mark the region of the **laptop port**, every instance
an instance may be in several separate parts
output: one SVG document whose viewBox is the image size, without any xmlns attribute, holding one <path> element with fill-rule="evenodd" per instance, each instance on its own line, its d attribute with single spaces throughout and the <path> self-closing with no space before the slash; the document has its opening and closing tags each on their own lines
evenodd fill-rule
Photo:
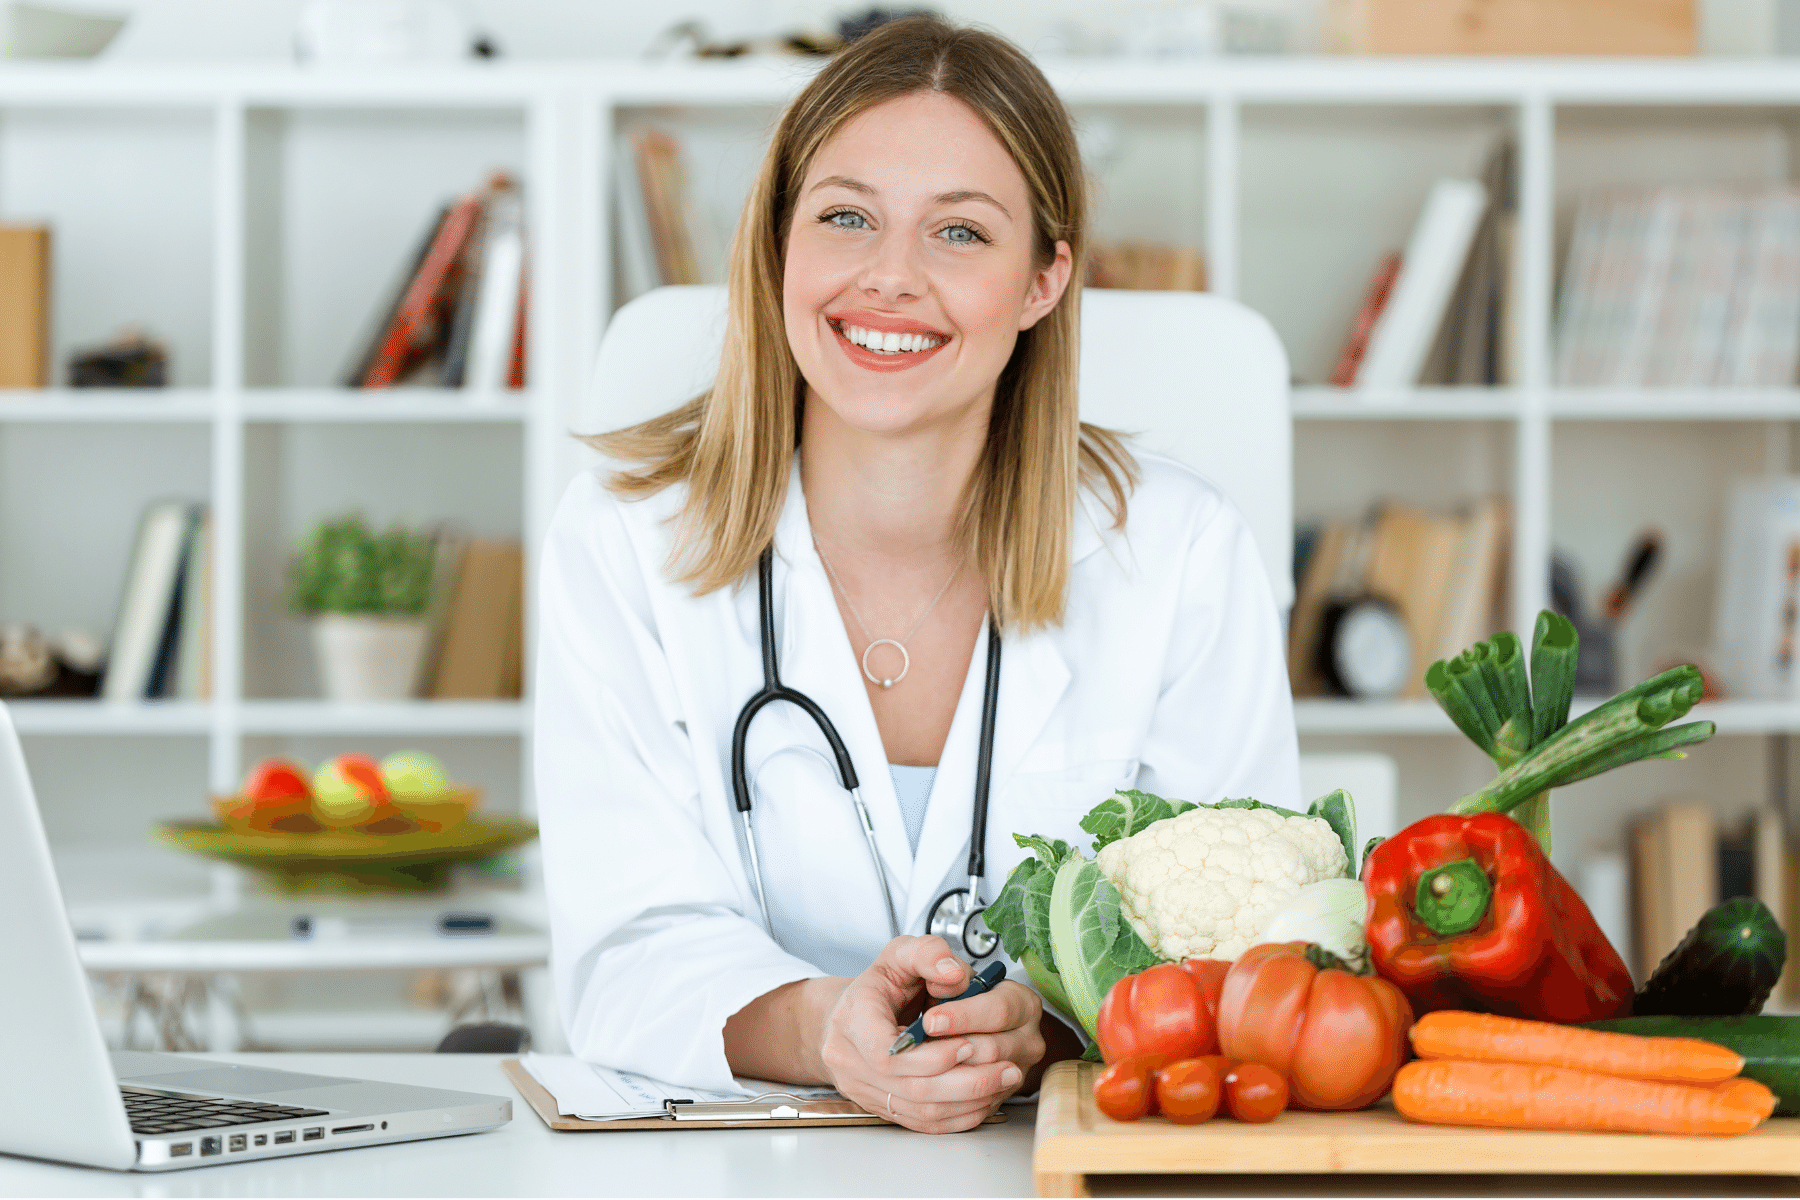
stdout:
<svg viewBox="0 0 1800 1200">
<path fill-rule="evenodd" d="M 268 1144 L 268 1135 L 264 1134 L 259 1134 L 254 1136 L 254 1140 L 253 1144 L 259 1148 Z"/>
<path fill-rule="evenodd" d="M 247 1147 L 247 1135 L 229 1135 L 228 1149 L 233 1152 L 237 1152 L 244 1151 Z"/>
<path fill-rule="evenodd" d="M 304 1130 L 303 1139 L 308 1141 L 315 1140 L 321 1140 L 324 1136 L 324 1131 L 322 1127 L 315 1127 Z"/>
<path fill-rule="evenodd" d="M 217 1136 L 208 1136 L 200 1139 L 200 1150 L 201 1156 L 216 1156 L 222 1152 L 222 1139 Z"/>
<path fill-rule="evenodd" d="M 173 1143 L 169 1148 L 169 1153 L 170 1157 L 178 1157 L 191 1156 L 193 1147 L 191 1142 Z"/>
<path fill-rule="evenodd" d="M 334 1136 L 374 1130 L 373 1123 L 350 1126 L 332 1128 L 331 1132 Z"/>
<path fill-rule="evenodd" d="M 295 1139 L 296 1130 L 291 1129 L 274 1132 L 273 1136 L 275 1144 L 283 1144 L 292 1143 Z"/>
</svg>

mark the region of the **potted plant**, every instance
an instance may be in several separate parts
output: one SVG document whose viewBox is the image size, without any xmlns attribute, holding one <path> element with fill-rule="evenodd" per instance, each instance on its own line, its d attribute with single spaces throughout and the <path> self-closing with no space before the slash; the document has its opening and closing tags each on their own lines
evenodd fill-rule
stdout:
<svg viewBox="0 0 1800 1200">
<path fill-rule="evenodd" d="M 380 534 L 371 530 L 359 512 L 320 522 L 295 558 L 291 605 L 312 619 L 312 636 L 327 699 L 335 701 L 393 700 L 409 698 L 416 694 L 427 642 L 426 612 L 430 601 L 434 559 L 434 540 L 397 526 Z"/>
</svg>

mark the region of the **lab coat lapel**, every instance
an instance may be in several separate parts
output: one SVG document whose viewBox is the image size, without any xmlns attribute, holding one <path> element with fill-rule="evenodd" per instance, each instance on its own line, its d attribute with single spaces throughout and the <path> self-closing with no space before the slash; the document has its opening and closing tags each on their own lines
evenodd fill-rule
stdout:
<svg viewBox="0 0 1800 1200">
<path fill-rule="evenodd" d="M 796 460 L 784 509 L 777 528 L 778 582 L 785 577 L 785 595 L 778 596 L 780 657 L 778 666 L 783 683 L 811 697 L 826 713 L 850 752 L 887 872 L 897 913 L 906 912 L 908 879 L 912 870 L 911 853 L 879 732 L 840 613 L 812 539 Z M 771 709 L 779 710 L 794 739 L 827 749 L 812 720 L 792 704 L 776 704 Z M 866 845 L 853 850 L 859 862 L 868 860 Z M 853 803 L 845 793 L 843 804 Z"/>
</svg>

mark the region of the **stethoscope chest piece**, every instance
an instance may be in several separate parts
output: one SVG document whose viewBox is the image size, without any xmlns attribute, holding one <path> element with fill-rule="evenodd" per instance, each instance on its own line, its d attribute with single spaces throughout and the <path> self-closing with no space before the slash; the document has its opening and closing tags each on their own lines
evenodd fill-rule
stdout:
<svg viewBox="0 0 1800 1200">
<path fill-rule="evenodd" d="M 926 932 L 944 939 L 953 953 L 969 962 L 977 961 L 992 954 L 998 946 L 998 936 L 989 929 L 983 917 L 987 906 L 974 898 L 969 888 L 956 888 L 941 895 L 928 914 Z"/>
</svg>

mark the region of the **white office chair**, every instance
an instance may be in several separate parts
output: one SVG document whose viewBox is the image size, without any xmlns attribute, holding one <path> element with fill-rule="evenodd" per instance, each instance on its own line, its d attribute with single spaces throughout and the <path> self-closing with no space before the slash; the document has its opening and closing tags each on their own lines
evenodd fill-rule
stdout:
<svg viewBox="0 0 1800 1200">
<path fill-rule="evenodd" d="M 1264 318 L 1239 303 L 1200 293 L 1087 290 L 1083 294 L 1080 394 L 1082 419 L 1139 436 L 1138 443 L 1199 470 L 1233 499 L 1252 529 L 1279 607 L 1292 606 L 1292 442 L 1287 359 L 1279 339 Z M 615 313 L 602 341 L 589 402 L 577 426 L 583 432 L 618 429 L 666 411 L 704 391 L 716 373 L 723 336 L 727 294 L 721 286 L 661 287 L 634 300 Z"/>
</svg>

